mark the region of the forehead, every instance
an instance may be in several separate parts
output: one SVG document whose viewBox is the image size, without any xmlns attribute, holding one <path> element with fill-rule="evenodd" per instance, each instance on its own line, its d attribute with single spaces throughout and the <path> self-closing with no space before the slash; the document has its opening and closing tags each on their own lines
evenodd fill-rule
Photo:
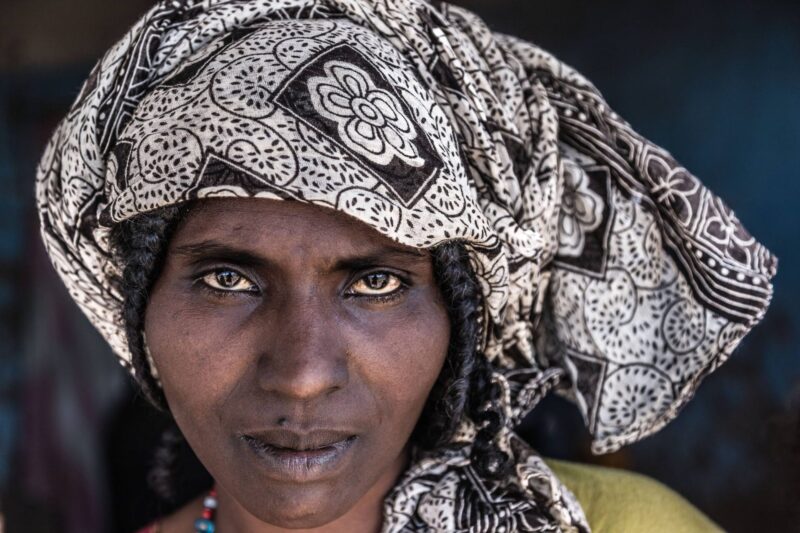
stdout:
<svg viewBox="0 0 800 533">
<path fill-rule="evenodd" d="M 312 256 L 332 258 L 362 254 L 391 253 L 406 255 L 410 258 L 428 258 L 427 250 L 410 247 L 393 241 L 363 222 L 340 211 L 311 204 L 288 200 L 224 198 L 199 201 L 189 212 L 170 243 L 173 250 L 188 246 L 212 243 L 255 253 L 284 254 L 299 259 L 307 259 Z"/>
</svg>

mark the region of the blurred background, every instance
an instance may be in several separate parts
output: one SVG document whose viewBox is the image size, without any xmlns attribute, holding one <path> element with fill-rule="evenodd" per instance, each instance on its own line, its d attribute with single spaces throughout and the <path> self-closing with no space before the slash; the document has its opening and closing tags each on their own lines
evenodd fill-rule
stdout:
<svg viewBox="0 0 800 533">
<path fill-rule="evenodd" d="M 600 88 L 613 108 L 647 136 L 669 150 L 733 208 L 746 227 L 781 259 L 773 303 L 763 322 L 745 340 L 732 359 L 706 380 L 677 420 L 653 437 L 608 456 L 591 456 L 587 437 L 576 408 L 558 398 L 547 398 L 526 421 L 521 432 L 547 456 L 628 468 L 652 476 L 678 491 L 729 532 L 800 531 L 800 358 L 798 340 L 800 321 L 800 239 L 800 2 L 772 0 L 680 0 L 668 2 L 561 0 L 455 1 L 479 13 L 493 29 L 530 39 L 580 70 Z M 39 238 L 33 196 L 34 168 L 48 136 L 71 104 L 94 62 L 153 2 L 146 0 L 2 0 L 0 15 L 0 367 L 0 509 L 10 533 L 131 531 L 170 508 L 158 503 L 147 488 L 145 475 L 164 420 L 138 399 L 121 367 L 66 293 L 50 265 Z M 187 492 L 204 479 L 190 463 L 182 480 Z"/>
</svg>

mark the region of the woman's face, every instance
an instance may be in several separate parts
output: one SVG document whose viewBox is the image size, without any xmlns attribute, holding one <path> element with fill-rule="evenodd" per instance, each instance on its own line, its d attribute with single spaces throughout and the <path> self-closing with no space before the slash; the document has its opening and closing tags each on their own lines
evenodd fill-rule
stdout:
<svg viewBox="0 0 800 533">
<path fill-rule="evenodd" d="M 165 266 L 152 291 L 147 310 L 145 332 L 172 414 L 195 452 L 220 486 L 247 512 L 262 521 L 281 527 L 317 527 L 340 517 L 368 495 L 389 489 L 404 465 L 406 444 L 445 359 L 449 338 L 449 320 L 434 278 L 429 254 L 395 243 L 361 222 L 333 210 L 296 202 L 259 199 L 217 199 L 202 201 L 179 227 L 169 244 Z"/>
</svg>

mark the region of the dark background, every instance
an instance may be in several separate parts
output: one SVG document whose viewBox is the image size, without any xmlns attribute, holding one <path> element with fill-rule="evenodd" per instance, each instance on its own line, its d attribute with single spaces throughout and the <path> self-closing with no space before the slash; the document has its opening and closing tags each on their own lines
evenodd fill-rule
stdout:
<svg viewBox="0 0 800 533">
<path fill-rule="evenodd" d="M 550 397 L 528 419 L 522 431 L 545 455 L 622 467 L 642 472 L 671 486 L 730 532 L 800 531 L 800 359 L 797 340 L 800 305 L 799 255 L 800 141 L 800 2 L 727 0 L 657 2 L 568 0 L 458 1 L 484 17 L 492 28 L 532 40 L 582 72 L 598 86 L 612 106 L 643 134 L 665 147 L 731 205 L 747 228 L 781 258 L 773 303 L 763 322 L 746 339 L 730 361 L 708 378 L 676 421 L 651 438 L 608 456 L 590 456 L 586 434 L 575 407 Z M 39 240 L 33 197 L 34 168 L 46 139 L 72 102 L 94 62 L 152 2 L 141 0 L 0 0 L 0 377 L 0 510 L 11 533 L 122 531 L 142 523 L 161 511 L 145 488 L 145 469 L 162 420 L 143 406 L 105 344 L 72 303 L 51 268 Z M 188 470 L 182 485 L 190 490 L 196 480 Z"/>
</svg>

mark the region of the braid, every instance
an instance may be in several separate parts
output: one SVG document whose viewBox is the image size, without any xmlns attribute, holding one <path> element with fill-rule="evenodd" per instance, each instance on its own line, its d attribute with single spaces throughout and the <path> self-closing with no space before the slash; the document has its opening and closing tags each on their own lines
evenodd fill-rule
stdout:
<svg viewBox="0 0 800 533">
<path fill-rule="evenodd" d="M 470 380 L 475 363 L 474 353 L 478 343 L 480 332 L 480 298 L 479 287 L 472 275 L 471 268 L 464 268 L 468 263 L 468 257 L 463 246 L 455 242 L 446 242 L 432 250 L 434 276 L 445 303 L 451 324 L 451 331 L 447 357 L 443 367 L 432 389 L 413 438 L 416 443 L 425 448 L 433 448 L 448 442 L 455 432 L 468 403 Z"/>
<path fill-rule="evenodd" d="M 470 389 L 471 393 L 469 409 L 469 415 L 479 429 L 473 444 L 471 459 L 473 464 L 484 477 L 491 478 L 501 478 L 506 476 L 511 465 L 511 458 L 504 452 L 497 447 L 496 438 L 506 425 L 507 421 L 500 404 L 500 387 L 491 380 L 492 371 L 488 361 L 482 354 L 477 356 L 476 367 L 473 373 Z"/>
<path fill-rule="evenodd" d="M 167 410 L 166 401 L 163 392 L 154 375 L 146 353 L 143 334 L 146 308 L 150 290 L 160 274 L 166 254 L 167 244 L 178 223 L 183 217 L 188 208 L 184 206 L 170 206 L 151 212 L 141 214 L 119 223 L 114 229 L 111 238 L 117 264 L 124 265 L 121 277 L 117 281 L 124 297 L 122 312 L 134 376 L 141 388 L 142 393 L 149 402 L 159 410 Z"/>
<path fill-rule="evenodd" d="M 481 331 L 481 290 L 469 261 L 467 250 L 459 241 L 447 241 L 432 250 L 434 275 L 446 305 L 451 324 L 450 344 L 446 361 L 429 398 L 413 437 L 416 443 L 425 448 L 432 448 L 447 443 L 453 435 L 463 417 L 468 415 L 479 428 L 472 450 L 472 463 L 482 476 L 489 478 L 502 477 L 507 471 L 511 459 L 494 442 L 507 421 L 499 405 L 499 388 L 491 380 L 492 370 L 488 361 L 478 348 Z"/>
<path fill-rule="evenodd" d="M 159 444 L 156 449 L 151 467 L 147 474 L 147 483 L 161 500 L 172 503 L 176 498 L 175 480 L 177 471 L 177 467 L 185 440 L 173 418 L 169 426 L 162 431 Z"/>
<path fill-rule="evenodd" d="M 122 315 L 125 323 L 125 328 L 134 376 L 144 397 L 159 411 L 169 411 L 162 388 L 154 376 L 146 353 L 143 333 L 146 308 L 150 292 L 162 269 L 169 239 L 188 210 L 188 206 L 170 206 L 151 212 L 140 214 L 117 225 L 112 231 L 111 240 L 117 264 L 122 266 L 122 275 L 117 281 L 124 298 Z M 176 498 L 175 482 L 176 470 L 185 442 L 181 432 L 170 415 L 170 425 L 162 432 L 160 442 L 153 457 L 153 464 L 147 475 L 148 484 L 158 497 L 165 502 L 173 502 Z"/>
</svg>

